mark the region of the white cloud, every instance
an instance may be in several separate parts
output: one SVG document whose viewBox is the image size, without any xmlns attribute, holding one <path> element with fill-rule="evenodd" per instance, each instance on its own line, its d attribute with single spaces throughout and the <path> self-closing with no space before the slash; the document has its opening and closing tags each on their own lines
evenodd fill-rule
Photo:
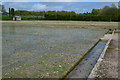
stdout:
<svg viewBox="0 0 120 80">
<path fill-rule="evenodd" d="M 74 2 L 74 0 L 41 0 L 39 1 L 46 2 Z"/>
<path fill-rule="evenodd" d="M 26 10 L 30 9 L 28 8 L 32 6 L 27 5 L 23 2 L 24 3 L 20 2 L 22 3 L 16 2 L 9 2 L 11 3 L 4 2 L 6 3 L 2 3 L 4 4 L 7 11 L 8 11 L 8 8 L 13 8 L 17 10 L 19 9 L 24 10 L 22 9 Z"/>
<path fill-rule="evenodd" d="M 119 2 L 119 0 L 74 0 L 74 2 Z"/>
<path fill-rule="evenodd" d="M 31 0 L 1 0 L 1 2 L 29 2 Z"/>
<path fill-rule="evenodd" d="M 3 2 L 119 2 L 119 0 L 0 0 Z"/>
<path fill-rule="evenodd" d="M 47 6 L 42 4 L 36 4 L 32 6 L 31 10 L 38 10 L 36 11 L 40 10 L 44 10 L 47 9 Z"/>
<path fill-rule="evenodd" d="M 34 4 L 31 8 L 31 10 L 35 11 L 46 10 L 44 11 L 51 10 L 62 10 L 63 6 L 50 6 L 43 4 Z"/>
<path fill-rule="evenodd" d="M 3 2 L 74 2 L 74 0 L 0 0 Z"/>
<path fill-rule="evenodd" d="M 37 11 L 42 11 L 55 10 L 63 10 L 64 6 L 58 5 L 51 5 L 47 4 L 35 3 L 30 4 L 25 2 L 5 2 L 2 4 L 4 4 L 7 11 L 8 11 L 9 8 L 14 8 L 16 10 L 24 10 Z"/>
<path fill-rule="evenodd" d="M 34 0 L 33 3 L 34 1 L 41 2 L 119 2 L 119 0 Z M 31 1 L 32 1 L 33 0 L 31 0 Z"/>
</svg>

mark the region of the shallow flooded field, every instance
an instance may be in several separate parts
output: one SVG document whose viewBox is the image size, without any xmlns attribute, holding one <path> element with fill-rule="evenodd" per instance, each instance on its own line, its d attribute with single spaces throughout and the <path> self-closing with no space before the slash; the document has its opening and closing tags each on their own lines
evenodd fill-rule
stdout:
<svg viewBox="0 0 120 80">
<path fill-rule="evenodd" d="M 6 23 L 4 22 L 2 27 L 3 29 L 2 39 L 3 47 L 3 52 L 2 56 L 3 64 L 3 78 L 13 77 L 14 78 L 39 78 L 37 77 L 43 78 L 41 77 L 50 78 L 58 78 L 62 76 L 73 66 L 75 62 L 79 60 L 82 55 L 100 38 L 103 37 L 103 36 L 107 30 L 101 29 L 88 29 L 76 28 L 72 28 L 48 27 L 44 27 L 45 25 L 45 23 L 43 27 L 42 28 L 41 24 L 31 24 L 31 25 L 27 23 L 23 25 L 18 22 Z"/>
</svg>

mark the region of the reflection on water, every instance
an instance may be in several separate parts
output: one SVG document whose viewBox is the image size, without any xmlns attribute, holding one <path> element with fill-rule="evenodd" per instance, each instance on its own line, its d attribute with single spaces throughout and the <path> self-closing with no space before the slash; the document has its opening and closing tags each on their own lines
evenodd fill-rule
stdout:
<svg viewBox="0 0 120 80">
<path fill-rule="evenodd" d="M 3 35 L 2 33 L 3 40 L 2 38 L 3 44 L 3 55 L 2 53 L 3 61 L 3 77 L 14 77 L 18 78 L 29 77 L 44 77 L 42 76 L 49 77 L 57 77 L 61 76 L 60 73 L 63 73 L 71 67 L 69 66 L 72 66 L 74 62 L 76 62 L 87 49 L 96 41 L 100 38 L 101 38 L 105 31 L 88 29 L 70 28 L 51 28 L 37 27 L 27 26 L 27 24 L 23 26 L 19 25 L 17 26 L 13 24 L 13 26 L 5 25 L 3 25 Z M 50 72 L 55 72 L 52 74 L 47 76 Z M 60 65 L 64 67 L 60 68 L 57 66 Z"/>
</svg>

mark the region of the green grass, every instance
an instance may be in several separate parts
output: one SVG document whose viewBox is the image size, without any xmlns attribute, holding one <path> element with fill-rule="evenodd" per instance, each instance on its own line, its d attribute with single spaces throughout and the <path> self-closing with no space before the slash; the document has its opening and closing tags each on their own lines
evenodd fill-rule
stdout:
<svg viewBox="0 0 120 80">
<path fill-rule="evenodd" d="M 7 15 L 2 15 L 1 17 L 0 15 L 0 20 L 7 20 L 5 21 L 9 20 L 12 20 L 12 18 Z"/>
<path fill-rule="evenodd" d="M 108 49 L 114 49 L 116 47 L 110 46 L 109 45 Z"/>
</svg>

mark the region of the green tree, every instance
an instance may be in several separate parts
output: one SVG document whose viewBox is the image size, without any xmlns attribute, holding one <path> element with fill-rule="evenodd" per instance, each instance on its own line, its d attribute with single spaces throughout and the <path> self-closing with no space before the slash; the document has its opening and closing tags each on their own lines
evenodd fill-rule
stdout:
<svg viewBox="0 0 120 80">
<path fill-rule="evenodd" d="M 2 13 L 3 14 L 7 14 L 6 9 L 5 11 L 5 6 L 4 5 L 0 5 L 0 10 Z"/>
<path fill-rule="evenodd" d="M 117 8 L 115 4 L 113 4 L 112 3 L 111 8 Z"/>
<path fill-rule="evenodd" d="M 117 15 L 118 11 L 117 6 L 116 8 L 115 4 L 113 4 L 110 6 L 112 7 L 106 6 L 101 10 L 100 15 L 109 15 L 113 16 Z"/>
<path fill-rule="evenodd" d="M 12 17 L 15 16 L 15 12 L 14 8 L 11 8 L 11 9 L 10 13 Z"/>
<path fill-rule="evenodd" d="M 93 9 L 92 12 L 93 15 L 98 15 L 100 13 L 101 9 Z"/>
</svg>

